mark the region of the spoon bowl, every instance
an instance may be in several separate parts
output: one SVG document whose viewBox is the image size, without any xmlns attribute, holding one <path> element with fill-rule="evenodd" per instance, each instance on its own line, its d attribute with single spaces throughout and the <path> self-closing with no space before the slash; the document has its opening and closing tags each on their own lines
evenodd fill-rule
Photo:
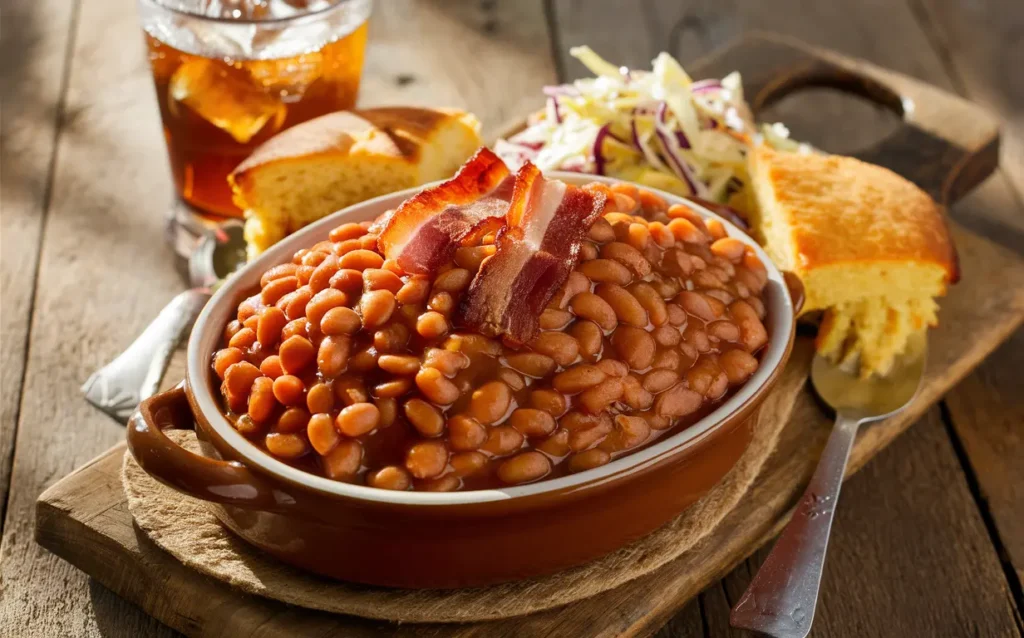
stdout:
<svg viewBox="0 0 1024 638">
<path fill-rule="evenodd" d="M 924 332 L 917 332 L 910 336 L 905 352 L 898 357 L 889 373 L 883 377 L 877 375 L 862 379 L 843 365 L 836 364 L 821 356 L 815 356 L 811 368 L 811 381 L 815 391 L 824 403 L 837 412 L 859 413 L 864 421 L 879 419 L 898 411 L 910 402 L 918 390 L 923 377 L 926 358 L 927 340 Z"/>
<path fill-rule="evenodd" d="M 246 247 L 243 224 L 236 221 L 229 221 L 212 228 L 201 238 L 189 258 L 188 267 L 190 283 L 193 288 L 213 288 L 246 263 Z"/>
</svg>

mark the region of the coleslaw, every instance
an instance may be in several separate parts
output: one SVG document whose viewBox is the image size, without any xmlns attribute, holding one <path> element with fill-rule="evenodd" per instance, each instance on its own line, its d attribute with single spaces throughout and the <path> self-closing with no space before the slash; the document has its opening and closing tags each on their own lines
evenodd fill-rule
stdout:
<svg viewBox="0 0 1024 638">
<path fill-rule="evenodd" d="M 721 79 L 693 80 L 673 57 L 663 51 L 653 60 L 651 72 L 613 66 L 584 45 L 569 51 L 596 76 L 545 88 L 546 108 L 533 116 L 524 130 L 495 144 L 494 151 L 512 167 L 529 160 L 543 170 L 568 170 L 616 177 L 685 196 L 693 196 L 746 209 L 749 179 L 746 158 L 747 149 L 756 142 L 788 150 L 805 150 L 806 146 L 790 141 L 787 128 L 778 123 L 758 130 L 744 98 L 740 74 L 734 72 Z"/>
</svg>

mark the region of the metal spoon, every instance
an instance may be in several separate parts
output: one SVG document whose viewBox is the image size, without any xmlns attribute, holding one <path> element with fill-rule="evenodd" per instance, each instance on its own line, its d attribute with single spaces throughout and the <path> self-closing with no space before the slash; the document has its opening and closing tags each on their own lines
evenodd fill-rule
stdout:
<svg viewBox="0 0 1024 638">
<path fill-rule="evenodd" d="M 132 344 L 119 356 L 89 377 L 82 387 L 86 400 L 121 423 L 125 423 L 140 402 L 155 393 L 172 355 L 179 342 L 188 333 L 211 294 L 213 288 L 245 262 L 245 245 L 240 222 L 227 222 L 206 232 L 200 239 L 188 262 L 189 279 L 193 288 L 175 296 Z"/>
<path fill-rule="evenodd" d="M 862 379 L 819 356 L 812 362 L 811 381 L 820 398 L 836 411 L 836 422 L 814 474 L 789 523 L 746 591 L 731 612 L 730 623 L 735 627 L 757 631 L 775 638 L 803 638 L 809 634 L 814 615 L 832 521 L 848 458 L 860 424 L 888 417 L 904 409 L 915 396 L 924 373 L 926 354 L 926 337 L 922 331 L 912 336 L 905 353 L 901 355 L 887 376 Z"/>
</svg>

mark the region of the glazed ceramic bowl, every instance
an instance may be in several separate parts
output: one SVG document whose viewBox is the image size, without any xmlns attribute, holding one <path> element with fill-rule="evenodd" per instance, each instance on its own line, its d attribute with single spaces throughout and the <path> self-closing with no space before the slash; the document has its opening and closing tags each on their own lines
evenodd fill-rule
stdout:
<svg viewBox="0 0 1024 638">
<path fill-rule="evenodd" d="M 273 458 L 239 434 L 221 411 L 210 363 L 224 328 L 247 291 L 257 286 L 264 270 L 290 259 L 293 252 L 327 238 L 330 230 L 343 222 L 369 220 L 396 206 L 418 189 L 377 198 L 343 210 L 288 237 L 230 278 L 215 294 L 198 319 L 188 343 L 186 380 L 182 386 L 147 400 L 130 420 L 127 436 L 131 452 L 146 472 L 177 490 L 206 501 L 225 526 L 250 543 L 286 562 L 330 577 L 367 584 L 413 588 L 477 586 L 541 575 L 597 558 L 658 528 L 699 499 L 731 469 L 749 444 L 758 409 L 778 379 L 793 344 L 796 306 L 785 279 L 751 238 L 711 211 L 687 201 L 701 215 L 722 220 L 731 234 L 753 247 L 769 272 L 765 295 L 769 344 L 754 375 L 729 398 L 697 423 L 603 466 L 572 475 L 509 488 L 445 493 L 397 492 L 338 482 L 302 471 Z M 177 446 L 162 431 L 168 428 L 194 428 L 201 445 L 201 456 Z M 612 180 L 571 173 L 550 174 L 569 183 Z M 658 193 L 672 204 L 683 200 L 670 194 Z"/>
</svg>

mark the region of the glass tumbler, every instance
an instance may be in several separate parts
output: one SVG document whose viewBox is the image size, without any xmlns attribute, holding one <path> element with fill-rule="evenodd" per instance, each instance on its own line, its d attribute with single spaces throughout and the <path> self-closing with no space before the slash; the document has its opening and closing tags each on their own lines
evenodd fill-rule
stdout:
<svg viewBox="0 0 1024 638">
<path fill-rule="evenodd" d="M 227 175 L 259 145 L 282 130 L 315 117 L 354 106 L 361 78 L 372 0 L 137 0 L 177 197 L 170 219 L 171 239 L 180 254 L 188 254 L 205 224 L 243 215 L 233 201 Z"/>
</svg>

